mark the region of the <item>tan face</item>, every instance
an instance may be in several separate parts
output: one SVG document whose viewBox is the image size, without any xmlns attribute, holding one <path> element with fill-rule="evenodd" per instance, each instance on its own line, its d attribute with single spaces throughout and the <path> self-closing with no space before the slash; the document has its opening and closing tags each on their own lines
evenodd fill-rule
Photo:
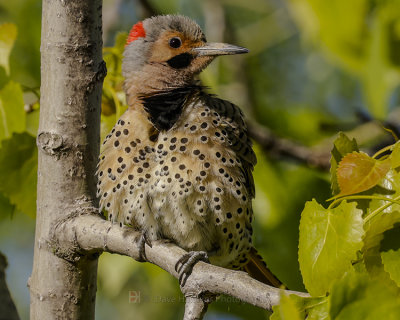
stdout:
<svg viewBox="0 0 400 320">
<path fill-rule="evenodd" d="M 179 32 L 175 31 L 166 31 L 160 36 L 158 40 L 154 43 L 152 51 L 153 54 L 149 60 L 149 62 L 164 62 L 178 55 L 183 53 L 190 52 L 192 48 L 201 46 L 206 43 L 202 41 L 195 41 L 187 37 L 183 34 Z"/>
<path fill-rule="evenodd" d="M 207 42 L 200 40 L 194 40 L 177 31 L 165 31 L 157 40 L 153 45 L 151 52 L 152 54 L 148 61 L 150 63 L 157 63 L 166 64 L 175 70 L 179 69 L 186 72 L 197 73 L 203 69 L 215 58 L 211 56 L 200 56 L 192 49 L 204 46 Z"/>
</svg>

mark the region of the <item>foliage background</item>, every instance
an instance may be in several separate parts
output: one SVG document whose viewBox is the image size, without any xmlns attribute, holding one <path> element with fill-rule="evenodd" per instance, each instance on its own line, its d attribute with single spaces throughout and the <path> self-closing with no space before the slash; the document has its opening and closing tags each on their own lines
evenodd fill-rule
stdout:
<svg viewBox="0 0 400 320">
<path fill-rule="evenodd" d="M 396 108 L 399 99 L 400 29 L 400 0 L 337 0 L 328 2 L 321 0 L 213 0 L 153 0 L 149 1 L 105 0 L 103 10 L 105 55 L 109 73 L 104 84 L 102 131 L 103 135 L 123 110 L 124 98 L 121 94 L 118 58 L 120 54 L 117 38 L 119 31 L 129 31 L 132 24 L 146 16 L 152 11 L 159 13 L 180 13 L 195 18 L 204 29 L 209 41 L 224 41 L 248 47 L 251 52 L 245 56 L 218 58 L 202 75 L 202 81 L 210 87 L 210 91 L 241 106 L 249 119 L 269 128 L 277 135 L 319 150 L 331 149 L 332 139 L 339 130 L 347 131 L 352 136 L 356 136 L 363 148 L 370 148 L 389 135 L 378 126 L 364 123 L 366 119 L 379 119 L 398 127 L 400 116 Z M 40 81 L 40 26 L 41 4 L 40 0 L 0 0 L 0 23 L 10 22 L 16 25 L 17 31 L 8 64 L 2 57 L 13 33 L 10 26 L 0 30 L 0 249 L 9 258 L 8 282 L 22 318 L 27 320 L 29 313 L 29 295 L 26 285 L 31 269 L 33 252 L 36 158 L 35 138 L 38 122 L 38 100 Z M 331 195 L 328 173 L 283 157 L 266 153 L 256 144 L 258 162 L 255 171 L 256 186 L 255 215 L 255 244 L 277 276 L 293 290 L 304 290 L 299 269 L 298 257 L 299 221 L 305 202 L 314 198 L 321 204 Z M 100 258 L 97 310 L 97 319 L 129 319 L 134 314 L 137 319 L 177 319 L 183 315 L 183 301 L 176 281 L 160 269 L 148 264 L 140 264 L 124 257 L 105 254 Z M 268 317 L 266 312 L 222 296 L 217 303 L 213 303 L 205 319 L 264 319 Z M 140 292 L 141 303 L 128 304 L 129 290 Z"/>
</svg>

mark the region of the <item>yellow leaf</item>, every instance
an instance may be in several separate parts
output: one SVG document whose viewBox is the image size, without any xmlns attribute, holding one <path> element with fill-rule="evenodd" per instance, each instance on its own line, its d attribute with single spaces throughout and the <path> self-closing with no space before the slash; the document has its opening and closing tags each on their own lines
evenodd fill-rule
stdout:
<svg viewBox="0 0 400 320">
<path fill-rule="evenodd" d="M 337 170 L 337 178 L 341 193 L 337 196 L 341 196 L 355 194 L 369 189 L 375 186 L 385 177 L 391 166 L 389 159 L 381 160 L 377 160 L 362 152 L 354 152 L 345 156 L 341 161 Z"/>
</svg>

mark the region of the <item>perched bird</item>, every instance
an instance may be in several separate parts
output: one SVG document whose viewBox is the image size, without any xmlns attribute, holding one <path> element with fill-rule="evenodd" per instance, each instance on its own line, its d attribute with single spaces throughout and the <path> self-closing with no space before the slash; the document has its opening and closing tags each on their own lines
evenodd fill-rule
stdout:
<svg viewBox="0 0 400 320">
<path fill-rule="evenodd" d="M 98 193 L 101 209 L 106 208 L 109 220 L 132 226 L 141 231 L 146 242 L 161 239 L 168 239 L 189 252 L 177 264 L 181 276 L 189 271 L 198 259 L 209 259 L 212 264 L 228 268 L 245 270 L 258 280 L 278 287 L 282 284 L 273 276 L 252 245 L 252 199 L 255 193 L 252 171 L 256 161 L 241 110 L 230 102 L 208 94 L 195 78 L 214 58 L 221 55 L 248 53 L 248 49 L 224 43 L 208 43 L 200 27 L 189 18 L 178 15 L 166 15 L 149 18 L 132 26 L 127 40 L 122 67 L 125 80 L 124 87 L 127 97 L 128 108 L 105 139 L 98 167 Z"/>
</svg>

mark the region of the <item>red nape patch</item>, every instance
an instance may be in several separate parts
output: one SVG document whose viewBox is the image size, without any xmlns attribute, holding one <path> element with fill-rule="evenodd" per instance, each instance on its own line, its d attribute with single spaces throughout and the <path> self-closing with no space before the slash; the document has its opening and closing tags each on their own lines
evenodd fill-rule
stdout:
<svg viewBox="0 0 400 320">
<path fill-rule="evenodd" d="M 126 46 L 127 45 L 128 45 L 133 41 L 137 40 L 139 38 L 147 36 L 143 27 L 143 23 L 141 22 L 137 22 L 132 28 L 127 38 Z"/>
</svg>

